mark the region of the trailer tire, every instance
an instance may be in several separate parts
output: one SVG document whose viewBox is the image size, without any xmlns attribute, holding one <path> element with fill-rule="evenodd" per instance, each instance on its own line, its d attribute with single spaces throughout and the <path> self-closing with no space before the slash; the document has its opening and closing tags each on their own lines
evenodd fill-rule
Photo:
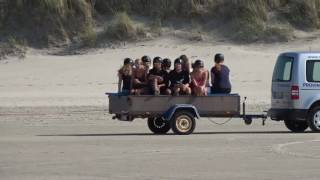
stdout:
<svg viewBox="0 0 320 180">
<path fill-rule="evenodd" d="M 171 129 L 170 124 L 170 122 L 164 120 L 160 117 L 161 118 L 157 117 L 159 118 L 148 118 L 148 126 L 151 131 L 155 134 L 165 134 Z"/>
<path fill-rule="evenodd" d="M 180 135 L 187 135 L 192 134 L 196 126 L 196 123 L 194 114 L 188 111 L 180 111 L 176 112 L 171 120 L 171 127 L 174 133 Z"/>
<path fill-rule="evenodd" d="M 291 131 L 295 133 L 301 133 L 305 131 L 308 127 L 308 123 L 306 121 L 302 121 L 290 120 L 286 119 L 285 121 L 284 119 L 284 122 L 287 128 Z"/>
<path fill-rule="evenodd" d="M 313 132 L 320 132 L 320 106 L 315 106 L 317 107 L 312 108 L 309 113 L 307 118 L 308 124 L 310 128 Z"/>
</svg>

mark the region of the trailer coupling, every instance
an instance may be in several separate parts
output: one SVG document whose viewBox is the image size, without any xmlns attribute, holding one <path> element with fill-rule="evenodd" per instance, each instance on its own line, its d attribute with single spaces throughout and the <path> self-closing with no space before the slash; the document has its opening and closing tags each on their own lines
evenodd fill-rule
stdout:
<svg viewBox="0 0 320 180">
<path fill-rule="evenodd" d="M 251 125 L 254 118 L 255 119 L 262 119 L 262 123 L 263 127 L 265 125 L 265 121 L 266 121 L 268 117 L 267 113 L 265 114 L 246 114 L 246 103 L 247 97 L 244 97 L 244 100 L 242 106 L 242 110 L 243 112 L 241 116 L 240 114 L 240 119 L 241 117 L 244 121 L 246 125 Z"/>
</svg>

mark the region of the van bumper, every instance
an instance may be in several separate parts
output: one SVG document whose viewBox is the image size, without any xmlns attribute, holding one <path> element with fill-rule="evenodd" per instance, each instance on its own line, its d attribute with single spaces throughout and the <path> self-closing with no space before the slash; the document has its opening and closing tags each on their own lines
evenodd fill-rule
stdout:
<svg viewBox="0 0 320 180">
<path fill-rule="evenodd" d="M 273 109 L 273 108 L 268 111 L 268 114 L 272 120 L 274 120 L 278 121 L 287 119 L 290 120 L 306 120 L 307 118 L 308 110 L 306 109 Z"/>
</svg>

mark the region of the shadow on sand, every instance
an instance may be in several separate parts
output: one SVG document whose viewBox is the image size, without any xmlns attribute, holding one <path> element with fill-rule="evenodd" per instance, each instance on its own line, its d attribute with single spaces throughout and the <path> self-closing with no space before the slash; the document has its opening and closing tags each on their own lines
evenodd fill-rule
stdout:
<svg viewBox="0 0 320 180">
<path fill-rule="evenodd" d="M 221 135 L 226 134 L 224 135 L 241 134 L 253 135 L 260 134 L 264 135 L 279 134 L 306 134 L 313 133 L 308 131 L 303 133 L 293 133 L 289 131 L 230 131 L 228 132 L 195 132 L 191 135 Z M 84 137 L 104 136 L 108 137 L 106 136 L 175 136 L 175 134 L 171 133 L 161 135 L 149 133 L 106 133 L 104 134 L 52 134 L 36 135 L 39 136 L 65 136 Z"/>
</svg>

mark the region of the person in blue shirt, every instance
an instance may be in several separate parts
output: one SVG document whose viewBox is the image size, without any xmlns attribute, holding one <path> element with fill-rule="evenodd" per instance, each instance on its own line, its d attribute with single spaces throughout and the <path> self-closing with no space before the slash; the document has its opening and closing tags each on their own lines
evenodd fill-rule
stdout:
<svg viewBox="0 0 320 180">
<path fill-rule="evenodd" d="M 216 54 L 214 59 L 215 63 L 215 65 L 211 70 L 211 82 L 212 86 L 211 89 L 211 93 L 215 94 L 224 93 L 222 94 L 227 94 L 231 93 L 231 88 L 232 88 L 229 76 L 230 76 L 230 69 L 225 65 L 224 64 L 224 55 L 219 53 L 217 54 Z"/>
</svg>

